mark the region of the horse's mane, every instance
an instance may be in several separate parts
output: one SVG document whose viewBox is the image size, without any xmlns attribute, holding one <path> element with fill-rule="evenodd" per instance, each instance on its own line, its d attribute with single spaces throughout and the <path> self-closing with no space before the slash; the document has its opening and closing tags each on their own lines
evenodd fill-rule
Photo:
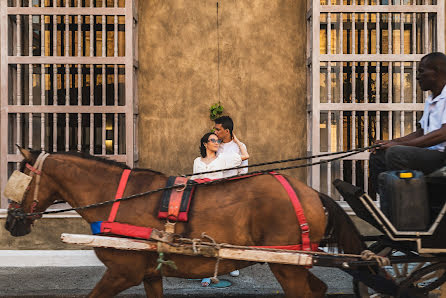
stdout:
<svg viewBox="0 0 446 298">
<path fill-rule="evenodd" d="M 52 152 L 46 151 L 47 153 L 54 154 L 62 155 L 73 156 L 89 160 L 100 162 L 111 166 L 115 166 L 120 168 L 123 169 L 129 169 L 131 168 L 124 163 L 113 160 L 106 157 L 95 156 L 88 153 L 75 151 L 68 151 Z M 163 173 L 154 170 L 142 168 L 135 168 L 131 170 L 133 171 L 142 172 L 142 171 L 146 171 L 151 172 L 155 174 L 164 175 Z M 33 150 L 29 149 L 29 151 L 36 157 L 42 152 L 38 150 Z M 23 170 L 25 163 L 23 162 L 22 161 L 21 170 Z"/>
</svg>

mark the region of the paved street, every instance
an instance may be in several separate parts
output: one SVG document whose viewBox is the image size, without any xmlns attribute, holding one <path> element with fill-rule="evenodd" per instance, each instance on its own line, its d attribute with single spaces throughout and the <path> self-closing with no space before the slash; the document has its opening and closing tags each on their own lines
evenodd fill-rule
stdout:
<svg viewBox="0 0 446 298">
<path fill-rule="evenodd" d="M 64 262 L 63 257 L 56 256 L 51 260 L 44 252 L 40 256 L 40 260 L 48 259 L 44 265 L 51 266 L 36 266 L 38 262 L 37 255 L 19 256 L 6 258 L 6 253 L 0 252 L 0 297 L 79 297 L 88 293 L 100 278 L 105 269 L 89 251 L 80 251 L 81 253 L 71 257 L 69 261 Z M 241 270 L 240 277 L 223 276 L 220 278 L 231 281 L 233 285 L 227 288 L 201 288 L 199 280 L 189 280 L 173 278 L 166 278 L 164 284 L 165 293 L 166 297 L 283 297 L 282 290 L 267 266 L 259 264 Z M 329 294 L 339 297 L 352 297 L 351 278 L 344 273 L 336 269 L 316 268 L 311 270 L 329 286 Z M 120 297 L 144 297 L 143 285 L 126 290 Z M 81 266 L 73 266 L 73 262 L 78 262 L 82 258 Z M 29 265 L 32 258 L 34 264 Z"/>
</svg>

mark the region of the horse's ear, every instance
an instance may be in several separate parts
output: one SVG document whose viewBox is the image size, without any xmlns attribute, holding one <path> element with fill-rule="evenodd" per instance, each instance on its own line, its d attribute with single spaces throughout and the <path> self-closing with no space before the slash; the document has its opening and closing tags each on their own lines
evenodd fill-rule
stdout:
<svg viewBox="0 0 446 298">
<path fill-rule="evenodd" d="M 32 161 L 32 154 L 29 150 L 25 149 L 20 146 L 16 144 L 16 145 L 18 148 L 20 152 L 26 161 Z"/>
</svg>

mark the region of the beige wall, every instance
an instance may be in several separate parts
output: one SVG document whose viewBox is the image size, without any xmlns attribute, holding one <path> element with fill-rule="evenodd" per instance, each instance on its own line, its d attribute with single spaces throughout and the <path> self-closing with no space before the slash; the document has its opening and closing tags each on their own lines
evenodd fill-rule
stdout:
<svg viewBox="0 0 446 298">
<path fill-rule="evenodd" d="M 250 163 L 254 163 L 303 155 L 306 149 L 306 69 L 305 62 L 306 40 L 306 1 L 285 0 L 281 1 L 259 0 L 229 0 L 220 2 L 220 56 L 221 102 L 227 112 L 234 120 L 236 133 L 247 146 L 251 156 Z M 207 0 L 199 1 L 181 0 L 159 1 L 139 1 L 139 143 L 139 167 L 148 167 L 170 174 L 191 172 L 193 159 L 198 156 L 199 140 L 204 133 L 210 130 L 213 124 L 209 119 L 209 107 L 218 100 L 216 2 Z M 304 171 L 292 173 L 303 178 Z"/>
<path fill-rule="evenodd" d="M 89 226 L 87 222 L 81 218 L 49 218 L 37 220 L 32 228 L 32 232 L 26 236 L 20 237 L 14 237 L 4 228 L 5 222 L 5 218 L 0 218 L 0 250 L 7 249 L 21 249 L 25 250 L 30 249 L 42 250 L 49 249 L 86 249 L 87 247 L 76 245 L 69 245 L 64 243 L 60 240 L 60 236 L 62 233 L 85 234 L 91 234 Z"/>
</svg>

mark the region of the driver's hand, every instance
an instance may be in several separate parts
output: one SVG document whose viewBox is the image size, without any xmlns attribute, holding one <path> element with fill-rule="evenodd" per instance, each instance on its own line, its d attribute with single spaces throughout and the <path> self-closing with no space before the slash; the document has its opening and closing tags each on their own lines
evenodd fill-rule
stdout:
<svg viewBox="0 0 446 298">
<path fill-rule="evenodd" d="M 374 143 L 374 145 L 383 145 L 379 147 L 375 147 L 371 149 L 371 153 L 374 154 L 375 154 L 377 150 L 388 149 L 383 147 L 384 146 L 392 141 L 386 140 L 376 140 Z"/>
</svg>

